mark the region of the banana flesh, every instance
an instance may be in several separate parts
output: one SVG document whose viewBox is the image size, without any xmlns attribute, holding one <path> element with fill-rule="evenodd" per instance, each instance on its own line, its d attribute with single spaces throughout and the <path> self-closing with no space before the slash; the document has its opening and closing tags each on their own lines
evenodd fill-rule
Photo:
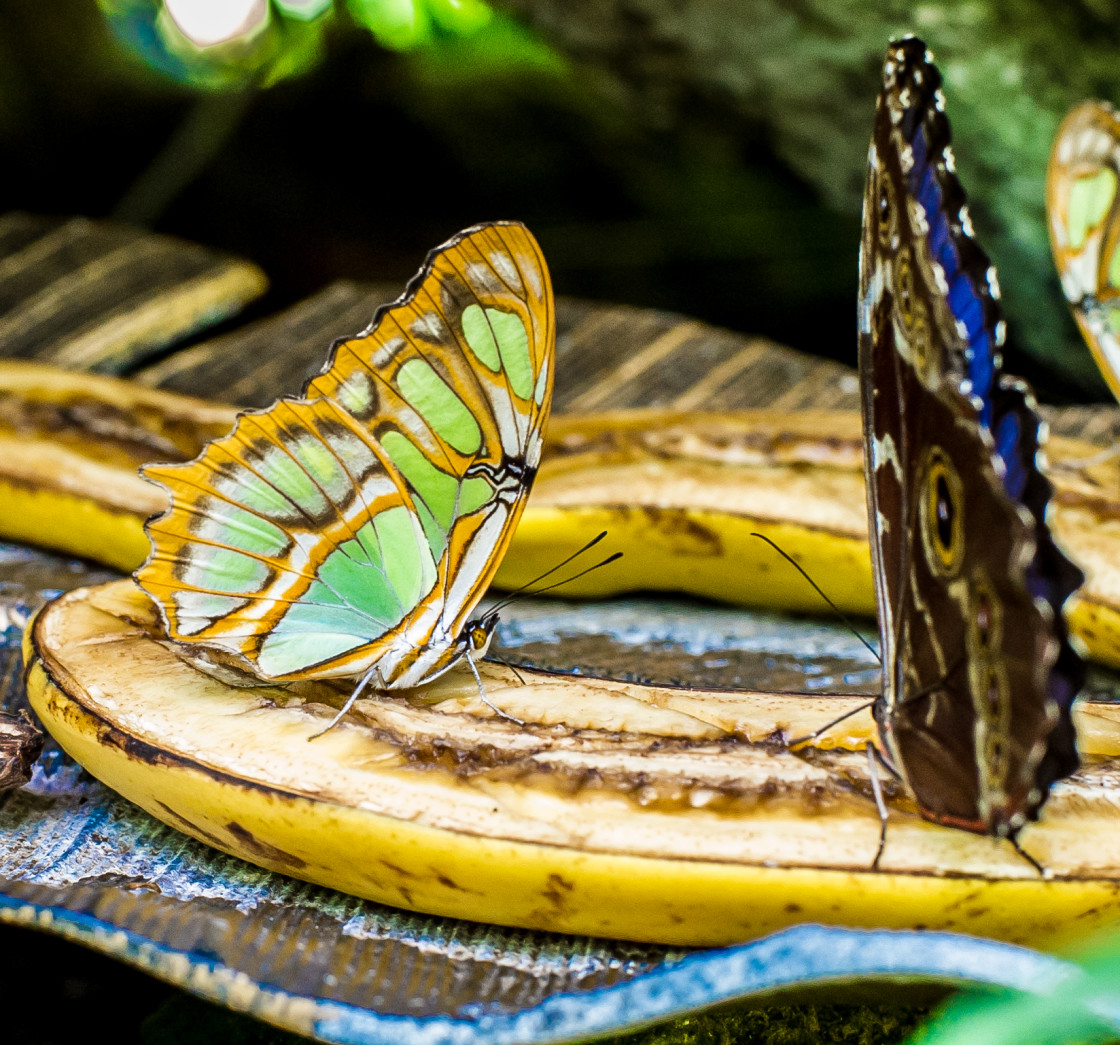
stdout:
<svg viewBox="0 0 1120 1045">
<path fill-rule="evenodd" d="M 775 739 L 810 731 L 859 703 L 852 698 L 671 689 L 526 672 L 487 663 L 484 678 L 489 700 L 528 723 L 522 728 L 496 716 L 481 702 L 471 674 L 454 670 L 414 695 L 362 700 L 336 729 L 308 743 L 345 697 L 345 687 L 327 683 L 234 690 L 194 670 L 160 639 L 150 603 L 129 580 L 67 594 L 38 614 L 25 639 L 28 690 L 34 709 L 62 746 L 103 782 L 165 822 L 218 848 L 273 870 L 404 908 L 513 926 L 687 945 L 725 945 L 805 921 L 861 926 L 951 928 L 1048 948 L 1116 921 L 1120 913 L 1120 835 L 1115 790 L 1120 744 L 1120 708 L 1086 703 L 1077 712 L 1087 766 L 1055 787 L 1041 822 L 1024 830 L 1021 843 L 1048 871 L 1043 879 L 1006 843 L 926 823 L 905 796 L 888 785 L 890 820 L 880 871 L 870 871 L 880 832 L 862 748 L 873 727 L 866 711 L 828 733 L 827 743 L 795 755 Z"/>
<path fill-rule="evenodd" d="M 742 604 L 820 613 L 821 599 L 797 573 L 752 532 L 763 532 L 793 556 L 843 611 L 873 615 L 875 606 L 867 533 L 859 416 L 851 411 L 753 412 L 710 414 L 655 410 L 634 410 L 586 417 L 557 415 L 550 424 L 541 473 L 495 583 L 509 590 L 527 583 L 604 529 L 610 533 L 605 551 L 624 550 L 624 559 L 563 587 L 568 596 L 601 596 L 639 590 L 682 592 Z M 208 440 L 229 430 L 236 413 L 234 408 L 144 388 L 127 382 L 23 363 L 0 363 L 0 536 L 85 556 L 129 571 L 143 561 L 149 546 L 141 522 L 164 508 L 163 491 L 139 478 L 135 469 L 149 460 L 190 460 Z M 1120 462 L 1084 464 L 1098 450 L 1093 444 L 1055 437 L 1048 445 L 1056 490 L 1051 521 L 1058 539 L 1089 577 L 1070 610 L 1070 626 L 1095 660 L 1120 668 Z"/>
</svg>

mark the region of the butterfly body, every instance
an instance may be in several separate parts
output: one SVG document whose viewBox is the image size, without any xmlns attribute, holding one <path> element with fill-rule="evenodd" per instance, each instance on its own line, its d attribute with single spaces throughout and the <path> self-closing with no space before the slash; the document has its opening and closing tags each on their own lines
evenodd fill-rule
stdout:
<svg viewBox="0 0 1120 1045">
<path fill-rule="evenodd" d="M 213 442 L 191 463 L 146 467 L 144 475 L 168 489 L 171 507 L 146 525 L 153 551 L 135 577 L 156 603 L 177 650 L 206 670 L 252 682 L 366 676 L 379 689 L 410 687 L 432 680 L 461 660 L 483 654 L 497 618 L 472 616 L 507 547 L 537 469 L 551 398 L 555 333 L 554 309 L 547 269 L 535 240 L 519 223 L 495 223 L 466 230 L 435 251 L 398 301 L 379 310 L 369 329 L 333 344 L 326 365 L 298 398 L 283 398 L 267 410 L 243 412 L 231 434 Z"/>
<path fill-rule="evenodd" d="M 874 708 L 884 757 L 906 782 L 925 818 L 980 833 L 1014 837 L 1028 820 L 1036 818 L 1051 784 L 1078 766 L 1069 706 L 1082 682 L 1083 665 L 1069 645 L 1061 606 L 1082 578 L 1054 544 L 1044 519 L 1050 488 L 1036 465 L 1041 426 L 1026 386 L 1001 372 L 1003 330 L 995 272 L 973 238 L 963 191 L 956 177 L 938 74 L 921 42 L 911 38 L 892 46 L 887 58 L 870 153 L 860 261 L 859 341 L 868 500 L 884 668 L 883 693 Z"/>
<path fill-rule="evenodd" d="M 1056 136 L 1047 171 L 1046 199 L 1051 245 L 1064 292 L 1076 320 L 1114 394 L 1120 399 L 1120 184 L 1120 115 L 1103 101 L 1085 101 L 1074 108 L 1065 118 Z"/>
</svg>

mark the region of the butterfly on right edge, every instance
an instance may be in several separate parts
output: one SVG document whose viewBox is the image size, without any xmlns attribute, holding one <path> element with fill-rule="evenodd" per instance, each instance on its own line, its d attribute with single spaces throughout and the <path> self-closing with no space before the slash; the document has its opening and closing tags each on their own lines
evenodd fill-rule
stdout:
<svg viewBox="0 0 1120 1045">
<path fill-rule="evenodd" d="M 1105 102 L 1092 100 L 1080 103 L 1072 109 L 1058 129 L 1047 170 L 1046 203 L 1051 245 L 1063 290 L 1078 325 L 1114 395 L 1120 400 L 1120 191 L 1120 115 Z"/>
<path fill-rule="evenodd" d="M 975 239 L 963 189 L 956 174 L 940 76 L 924 44 L 911 36 L 887 51 L 869 155 L 860 258 L 859 353 L 869 520 L 883 663 L 883 692 L 874 704 L 882 760 L 904 781 L 923 817 L 940 824 L 1015 841 L 1025 825 L 1038 817 L 1052 785 L 1078 767 L 1071 706 L 1084 680 L 1084 663 L 1070 644 L 1062 607 L 1083 576 L 1055 545 L 1045 519 L 1051 488 L 1037 461 L 1045 433 L 1027 386 L 1001 369 L 1005 331 L 995 270 Z"/>
</svg>

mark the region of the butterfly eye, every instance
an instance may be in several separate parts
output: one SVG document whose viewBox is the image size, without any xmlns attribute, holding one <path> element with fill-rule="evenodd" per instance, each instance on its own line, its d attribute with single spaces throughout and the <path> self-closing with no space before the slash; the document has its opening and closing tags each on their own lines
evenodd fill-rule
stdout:
<svg viewBox="0 0 1120 1045">
<path fill-rule="evenodd" d="M 944 475 L 937 475 L 935 482 L 935 492 L 936 534 L 939 547 L 947 553 L 952 551 L 952 531 L 955 513 L 956 509 L 952 502 L 947 480 Z"/>
<path fill-rule="evenodd" d="M 960 566 L 963 549 L 963 498 L 960 478 L 942 450 L 935 447 L 929 451 L 924 476 L 923 493 L 924 509 L 921 513 L 922 536 L 928 559 L 935 572 L 943 576 L 953 575 Z"/>
<path fill-rule="evenodd" d="M 471 629 L 470 638 L 471 647 L 475 651 L 479 651 L 485 648 L 489 634 L 486 628 L 477 626 Z"/>
</svg>

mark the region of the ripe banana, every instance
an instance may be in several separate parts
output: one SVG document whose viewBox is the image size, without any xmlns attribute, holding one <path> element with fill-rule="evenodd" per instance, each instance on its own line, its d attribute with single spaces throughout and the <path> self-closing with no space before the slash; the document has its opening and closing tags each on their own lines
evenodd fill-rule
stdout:
<svg viewBox="0 0 1120 1045">
<path fill-rule="evenodd" d="M 821 612 L 821 600 L 795 571 L 752 533 L 764 532 L 818 579 L 841 610 L 872 615 L 874 600 L 867 534 L 859 418 L 855 412 L 817 411 L 710 414 L 639 410 L 583 417 L 558 415 L 551 422 L 541 472 L 496 582 L 500 587 L 516 588 L 554 567 L 563 554 L 607 529 L 611 550 L 624 550 L 624 560 L 564 587 L 565 595 L 592 596 L 642 590 L 682 592 L 744 604 Z M 10 361 L 0 364 L 0 536 L 83 555 L 131 571 L 149 550 L 141 522 L 164 508 L 163 492 L 137 477 L 136 467 L 151 460 L 188 460 L 233 424 L 234 408 L 144 388 L 122 381 Z M 1078 464 L 1098 449 L 1084 442 L 1054 438 L 1049 445 L 1056 488 L 1052 523 L 1059 539 L 1089 577 L 1070 613 L 1070 625 L 1097 661 L 1120 667 L 1120 467 L 1116 459 L 1092 466 Z"/>
<path fill-rule="evenodd" d="M 881 871 L 870 871 L 880 832 L 862 749 L 873 727 L 866 711 L 826 734 L 829 743 L 797 755 L 772 742 L 777 734 L 808 732 L 857 705 L 858 699 L 669 689 L 524 672 L 524 683 L 502 665 L 484 666 L 488 699 L 529 724 L 523 728 L 496 716 L 482 703 L 470 673 L 455 670 L 413 695 L 361 700 L 337 728 L 308 744 L 345 697 L 346 687 L 322 683 L 234 690 L 184 664 L 159 636 L 149 600 L 128 580 L 66 594 L 39 614 L 25 637 L 28 690 L 35 711 L 65 749 L 106 784 L 170 825 L 223 850 L 270 869 L 404 908 L 516 926 L 688 945 L 717 945 L 748 939 L 793 923 L 812 921 L 858 926 L 951 928 L 1046 947 L 1116 921 L 1120 913 L 1120 834 L 1113 788 L 1120 745 L 1120 707 L 1088 703 L 1077 711 L 1087 768 L 1056 786 L 1041 823 L 1026 828 L 1020 841 L 1053 877 L 1043 878 L 1006 843 L 930 824 L 920 818 L 903 792 L 889 795 L 891 813 Z"/>
<path fill-rule="evenodd" d="M 163 497 L 158 489 L 138 477 L 137 468 L 146 461 L 188 459 L 198 453 L 205 442 L 228 432 L 237 413 L 231 408 L 145 388 L 123 380 L 10 360 L 0 362 L 0 527 L 1 537 L 87 557 L 130 572 L 148 555 L 148 541 L 141 524 L 149 515 L 164 510 Z"/>
</svg>

